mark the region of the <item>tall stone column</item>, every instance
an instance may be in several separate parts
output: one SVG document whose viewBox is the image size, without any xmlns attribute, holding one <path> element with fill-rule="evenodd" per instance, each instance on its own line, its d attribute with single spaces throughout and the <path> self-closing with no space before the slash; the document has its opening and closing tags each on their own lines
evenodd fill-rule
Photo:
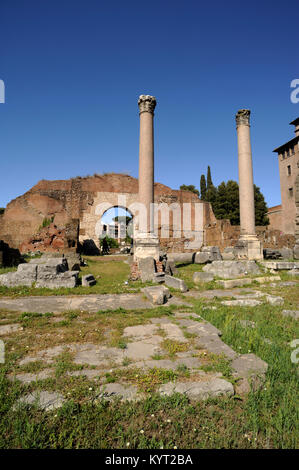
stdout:
<svg viewBox="0 0 299 470">
<path fill-rule="evenodd" d="M 141 95 L 138 101 L 140 120 L 139 164 L 139 201 L 141 204 L 141 211 L 144 207 L 144 213 L 139 215 L 139 231 L 135 240 L 134 257 L 136 261 L 141 258 L 152 257 L 158 261 L 159 259 L 159 239 L 154 233 L 154 211 L 153 207 L 154 199 L 154 123 L 153 121 L 156 104 L 156 98 L 149 95 Z"/>
<path fill-rule="evenodd" d="M 142 231 L 149 232 L 153 231 L 153 209 L 152 204 L 154 201 L 154 127 L 153 122 L 154 116 L 154 112 L 156 105 L 156 98 L 148 95 L 141 95 L 138 101 L 140 120 L 140 130 L 139 153 L 139 202 L 143 204 L 147 212 L 147 227 L 142 227 Z"/>
<path fill-rule="evenodd" d="M 250 110 L 242 109 L 236 113 L 236 118 L 238 146 L 239 180 L 240 223 L 240 238 L 235 247 L 235 253 L 239 259 L 246 259 L 257 260 L 263 258 L 262 246 L 256 235 L 255 226 L 254 186 L 253 181 L 252 155 L 250 137 Z"/>
</svg>

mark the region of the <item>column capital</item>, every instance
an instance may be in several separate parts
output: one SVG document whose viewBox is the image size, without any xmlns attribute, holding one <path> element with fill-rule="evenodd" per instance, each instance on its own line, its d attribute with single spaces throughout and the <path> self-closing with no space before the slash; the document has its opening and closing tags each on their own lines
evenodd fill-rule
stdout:
<svg viewBox="0 0 299 470">
<path fill-rule="evenodd" d="M 140 95 L 138 101 L 139 110 L 139 114 L 146 112 L 148 112 L 154 115 L 154 112 L 156 105 L 157 102 L 155 97 L 154 96 L 146 95 Z"/>
<path fill-rule="evenodd" d="M 251 113 L 249 109 L 239 109 L 235 117 L 236 119 L 236 124 L 238 128 L 241 124 L 242 125 L 250 126 L 250 113 Z"/>
</svg>

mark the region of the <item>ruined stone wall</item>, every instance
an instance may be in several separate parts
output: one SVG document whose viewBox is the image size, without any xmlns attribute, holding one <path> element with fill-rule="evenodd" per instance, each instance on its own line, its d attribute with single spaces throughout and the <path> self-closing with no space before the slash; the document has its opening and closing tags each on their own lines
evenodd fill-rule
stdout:
<svg viewBox="0 0 299 470">
<path fill-rule="evenodd" d="M 240 226 L 235 226 L 231 225 L 229 220 L 225 219 L 223 220 L 217 220 L 215 223 L 205 227 L 205 245 L 212 246 L 219 246 L 221 252 L 226 247 L 235 245 L 240 236 Z M 293 248 L 295 244 L 295 238 L 293 235 L 285 234 L 280 230 L 270 228 L 266 226 L 259 226 L 255 228 L 258 238 L 263 244 L 263 248 L 281 248 L 286 247 Z"/>
<path fill-rule="evenodd" d="M 94 240 L 98 244 L 95 228 L 102 215 L 96 211 L 98 205 L 105 202 L 106 209 L 119 205 L 120 197 L 124 197 L 126 201 L 124 205 L 127 209 L 131 204 L 138 203 L 138 180 L 128 175 L 114 174 L 102 175 L 98 175 L 91 177 L 51 181 L 42 180 L 25 194 L 10 202 L 0 220 L 0 238 L 14 248 L 22 247 L 23 251 L 39 243 L 39 235 L 44 219 L 52 219 L 55 226 L 60 233 L 59 237 L 68 224 L 71 224 L 73 220 L 78 219 L 80 227 L 79 239 L 81 243 L 89 239 Z M 173 251 L 186 249 L 186 242 L 193 238 L 193 233 L 195 226 L 195 205 L 201 203 L 197 195 L 187 191 L 174 190 L 159 183 L 155 183 L 155 202 L 170 205 L 178 202 L 182 208 L 184 203 L 191 203 L 191 221 L 190 232 L 186 234 L 182 232 L 178 237 L 173 238 L 172 221 L 170 217 L 169 238 L 161 240 L 161 246 L 167 250 Z M 204 202 L 204 224 L 214 223 L 215 219 L 210 204 Z M 57 239 L 55 243 L 49 242 L 50 238 L 46 234 L 44 243 L 41 238 L 41 247 L 55 249 L 60 245 L 62 250 L 62 242 Z M 163 222 L 159 218 L 158 223 L 160 235 L 163 228 Z"/>
<path fill-rule="evenodd" d="M 282 229 L 283 219 L 282 207 L 283 206 L 280 205 L 269 208 L 267 215 L 269 219 L 269 229 L 280 230 Z"/>
</svg>

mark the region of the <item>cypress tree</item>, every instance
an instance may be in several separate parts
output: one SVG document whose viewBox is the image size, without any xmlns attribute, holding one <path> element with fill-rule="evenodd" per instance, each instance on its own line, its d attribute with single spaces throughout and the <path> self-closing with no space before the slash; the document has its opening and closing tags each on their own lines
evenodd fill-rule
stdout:
<svg viewBox="0 0 299 470">
<path fill-rule="evenodd" d="M 211 203 L 213 209 L 213 211 L 215 206 L 217 198 L 217 190 L 212 181 L 211 172 L 210 166 L 208 166 L 207 175 L 207 183 L 206 200 Z"/>
<path fill-rule="evenodd" d="M 209 165 L 208 167 L 207 172 L 207 190 L 209 190 L 213 185 L 211 174 L 211 170 Z"/>
<path fill-rule="evenodd" d="M 202 174 L 200 180 L 200 194 L 201 200 L 206 200 L 207 187 L 206 183 L 206 179 L 204 174 Z"/>
</svg>

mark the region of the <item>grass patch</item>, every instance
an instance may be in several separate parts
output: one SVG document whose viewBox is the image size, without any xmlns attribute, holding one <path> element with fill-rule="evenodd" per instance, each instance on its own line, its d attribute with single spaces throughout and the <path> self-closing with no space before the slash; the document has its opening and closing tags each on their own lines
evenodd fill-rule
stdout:
<svg viewBox="0 0 299 470">
<path fill-rule="evenodd" d="M 175 353 L 187 351 L 189 348 L 190 347 L 188 343 L 183 343 L 173 340 L 169 339 L 165 339 L 161 344 L 161 345 L 168 353 L 170 357 L 173 357 L 177 354 Z"/>
<path fill-rule="evenodd" d="M 124 262 L 125 257 L 109 256 L 86 256 L 83 258 L 87 261 L 88 265 L 81 268 L 79 278 L 87 274 L 92 274 L 97 281 L 96 285 L 89 287 L 80 285 L 75 288 L 60 288 L 56 289 L 40 288 L 21 286 L 12 288 L 8 288 L 4 286 L 0 286 L 0 297 L 3 296 L 17 297 L 22 296 L 38 296 L 61 295 L 77 295 L 100 294 L 115 294 L 135 292 L 139 292 L 140 288 L 143 284 L 139 281 L 134 282 L 128 280 L 130 269 L 129 265 Z M 12 271 L 16 271 L 17 268 L 0 268 L 0 274 Z"/>
<path fill-rule="evenodd" d="M 17 267 L 0 267 L 0 275 L 3 274 L 5 274 L 9 272 L 13 272 L 17 271 Z"/>
<path fill-rule="evenodd" d="M 142 369 L 133 368 L 119 374 L 118 377 L 122 377 L 123 379 L 127 381 L 131 384 L 137 385 L 139 390 L 145 392 L 151 392 L 155 391 L 158 386 L 164 383 L 172 381 L 176 381 L 179 375 L 176 371 L 170 370 L 155 367 L 146 371 L 140 370 Z"/>
</svg>

